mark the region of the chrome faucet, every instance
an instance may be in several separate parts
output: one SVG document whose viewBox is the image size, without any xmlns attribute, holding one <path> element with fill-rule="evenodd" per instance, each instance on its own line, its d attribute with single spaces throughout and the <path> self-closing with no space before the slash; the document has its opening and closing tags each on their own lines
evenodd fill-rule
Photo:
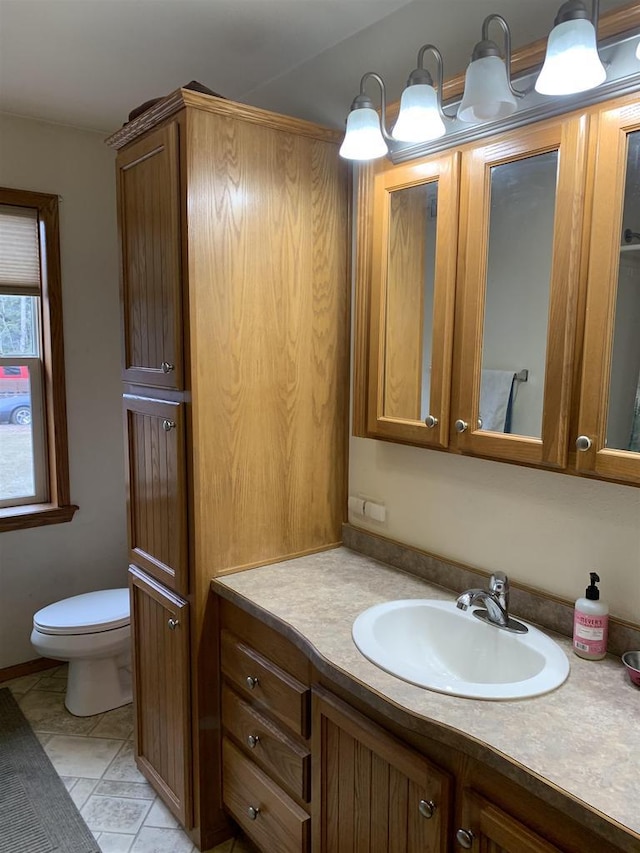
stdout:
<svg viewBox="0 0 640 853">
<path fill-rule="evenodd" d="M 509 583 L 508 578 L 503 572 L 496 572 L 490 576 L 489 590 L 479 589 L 471 589 L 464 592 L 458 597 L 456 604 L 459 609 L 465 610 L 477 603 L 483 603 L 487 609 L 478 609 L 473 611 L 474 616 L 499 628 L 516 633 L 527 633 L 528 627 L 509 616 Z"/>
</svg>

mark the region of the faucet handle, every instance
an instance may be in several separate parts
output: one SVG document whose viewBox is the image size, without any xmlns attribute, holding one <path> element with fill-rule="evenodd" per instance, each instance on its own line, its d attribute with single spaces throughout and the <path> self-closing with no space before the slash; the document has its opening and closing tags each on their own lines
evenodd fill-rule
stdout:
<svg viewBox="0 0 640 853">
<path fill-rule="evenodd" d="M 500 598 L 503 605 L 506 609 L 508 608 L 509 592 L 509 581 L 507 575 L 500 571 L 496 571 L 491 576 L 489 582 L 489 588 L 492 593 Z"/>
<path fill-rule="evenodd" d="M 496 571 L 490 576 L 489 587 L 491 592 L 500 593 L 509 587 L 508 577 L 502 571 Z"/>
</svg>

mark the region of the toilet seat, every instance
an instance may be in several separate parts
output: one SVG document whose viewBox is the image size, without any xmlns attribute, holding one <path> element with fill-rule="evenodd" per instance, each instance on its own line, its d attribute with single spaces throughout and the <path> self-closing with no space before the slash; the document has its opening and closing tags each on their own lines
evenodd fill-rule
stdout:
<svg viewBox="0 0 640 853">
<path fill-rule="evenodd" d="M 129 593 L 127 588 L 120 589 L 102 590 L 83 594 L 62 600 L 47 606 L 38 611 L 33 618 L 34 629 L 43 634 L 54 635 L 76 635 L 100 633 L 127 626 L 130 622 Z"/>
</svg>

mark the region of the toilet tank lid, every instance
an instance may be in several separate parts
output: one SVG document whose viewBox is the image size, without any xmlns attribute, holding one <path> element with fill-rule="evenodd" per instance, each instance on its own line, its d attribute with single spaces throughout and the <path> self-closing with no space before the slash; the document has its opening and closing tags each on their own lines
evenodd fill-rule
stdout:
<svg viewBox="0 0 640 853">
<path fill-rule="evenodd" d="M 41 609 L 34 615 L 33 622 L 35 628 L 43 633 L 54 634 L 76 634 L 95 633 L 110 630 L 128 625 L 130 620 L 129 593 L 127 588 L 96 591 L 79 595 L 56 602 Z"/>
</svg>

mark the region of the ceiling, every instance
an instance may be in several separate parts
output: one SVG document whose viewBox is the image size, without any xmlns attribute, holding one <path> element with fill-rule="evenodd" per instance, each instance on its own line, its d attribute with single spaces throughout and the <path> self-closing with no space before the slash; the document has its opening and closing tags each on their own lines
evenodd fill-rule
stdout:
<svg viewBox="0 0 640 853">
<path fill-rule="evenodd" d="M 388 83 L 390 101 L 397 100 L 421 44 L 430 40 L 443 51 L 446 77 L 464 70 L 486 14 L 500 12 L 511 24 L 514 48 L 548 34 L 560 0 L 205 0 L 0 0 L 0 111 L 106 132 L 119 128 L 132 108 L 151 98 L 161 96 L 194 79 L 231 99 L 340 127 L 365 70 L 378 70 Z M 601 0 L 601 11 L 628 4 L 611 0 Z"/>
</svg>

